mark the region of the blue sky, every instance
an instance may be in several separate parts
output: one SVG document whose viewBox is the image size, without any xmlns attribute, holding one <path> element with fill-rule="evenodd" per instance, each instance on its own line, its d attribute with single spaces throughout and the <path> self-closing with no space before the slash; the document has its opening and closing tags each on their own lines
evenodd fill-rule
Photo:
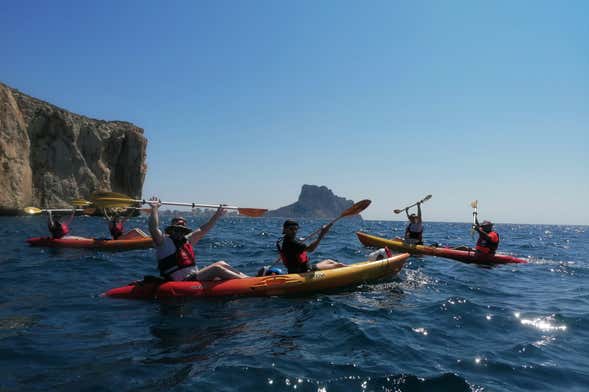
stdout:
<svg viewBox="0 0 589 392">
<path fill-rule="evenodd" d="M 92 118 L 129 121 L 145 129 L 148 144 L 148 173 L 144 187 L 144 197 L 156 194 L 167 200 L 235 203 L 243 206 L 277 208 L 295 201 L 303 183 L 329 186 L 336 194 L 356 200 L 368 197 L 374 201 L 363 217 L 370 219 L 398 219 L 391 211 L 431 193 L 434 197 L 424 207 L 425 219 L 441 221 L 470 221 L 470 200 L 479 199 L 481 216 L 499 222 L 589 224 L 589 40 L 589 2 L 500 1 L 488 2 L 458 1 L 320 1 L 191 1 L 11 2 L 2 0 L 0 81 L 33 96 Z"/>
</svg>

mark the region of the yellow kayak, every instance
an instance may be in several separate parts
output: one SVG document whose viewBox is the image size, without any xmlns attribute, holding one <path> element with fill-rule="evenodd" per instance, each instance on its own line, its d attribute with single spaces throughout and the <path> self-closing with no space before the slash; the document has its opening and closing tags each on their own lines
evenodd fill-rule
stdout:
<svg viewBox="0 0 589 392">
<path fill-rule="evenodd" d="M 103 296 L 131 299 L 154 299 L 200 297 L 247 296 L 283 296 L 295 294 L 323 291 L 349 286 L 393 276 L 401 270 L 410 254 L 404 253 L 386 259 L 360 262 L 336 269 L 295 274 L 278 275 L 219 281 L 188 281 L 166 282 L 141 281 L 107 291 Z"/>
</svg>

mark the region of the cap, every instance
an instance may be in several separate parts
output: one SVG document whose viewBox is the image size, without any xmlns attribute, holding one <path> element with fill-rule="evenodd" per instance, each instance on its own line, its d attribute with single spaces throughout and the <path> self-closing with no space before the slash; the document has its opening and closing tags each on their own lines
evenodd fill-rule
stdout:
<svg viewBox="0 0 589 392">
<path fill-rule="evenodd" d="M 294 220 L 289 220 L 291 219 L 287 220 L 283 223 L 283 228 L 289 227 L 292 226 L 299 226 L 298 222 Z"/>
</svg>

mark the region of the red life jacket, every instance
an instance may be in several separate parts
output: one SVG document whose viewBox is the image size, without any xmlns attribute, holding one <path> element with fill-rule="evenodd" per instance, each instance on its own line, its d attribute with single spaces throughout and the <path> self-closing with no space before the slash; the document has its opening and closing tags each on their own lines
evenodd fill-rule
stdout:
<svg viewBox="0 0 589 392">
<path fill-rule="evenodd" d="M 298 254 L 295 259 L 290 259 L 288 258 L 280 245 L 280 239 L 276 244 L 278 251 L 279 251 L 281 260 L 288 270 L 288 273 L 303 273 L 309 271 L 309 264 L 308 266 L 309 259 L 308 252 L 304 251 Z"/>
<path fill-rule="evenodd" d="M 499 236 L 497 232 L 491 231 L 488 235 L 496 238 L 496 242 L 491 237 L 490 241 L 479 234 L 479 238 L 476 245 L 476 250 L 483 253 L 494 255 L 498 247 L 499 243 Z"/>
<path fill-rule="evenodd" d="M 184 268 L 194 266 L 196 265 L 196 259 L 194 250 L 190 242 L 186 240 L 182 241 L 175 241 L 173 240 L 176 247 L 176 252 L 162 259 L 158 260 L 158 266 L 161 276 L 168 278 L 173 273 Z"/>
<path fill-rule="evenodd" d="M 50 232 L 53 239 L 58 239 L 63 237 L 69 233 L 69 228 L 66 224 L 62 223 L 56 223 L 52 226 L 49 222 L 48 227 Z"/>
<path fill-rule="evenodd" d="M 113 222 L 110 222 L 109 227 L 112 238 L 116 240 L 117 239 L 121 236 L 123 235 L 124 231 L 123 223 L 122 222 L 118 222 L 113 224 Z"/>
</svg>

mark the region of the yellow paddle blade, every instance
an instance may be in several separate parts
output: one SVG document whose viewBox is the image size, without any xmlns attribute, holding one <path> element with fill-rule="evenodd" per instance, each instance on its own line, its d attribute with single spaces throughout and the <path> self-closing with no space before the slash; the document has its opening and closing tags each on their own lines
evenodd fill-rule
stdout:
<svg viewBox="0 0 589 392">
<path fill-rule="evenodd" d="M 93 204 L 89 201 L 84 199 L 73 199 L 70 204 L 73 206 L 78 207 L 85 207 L 91 204 Z"/>
<path fill-rule="evenodd" d="M 475 200 L 471 202 L 470 205 L 473 208 L 478 208 L 478 200 Z"/>
<path fill-rule="evenodd" d="M 92 195 L 92 199 L 101 198 L 112 198 L 127 199 L 131 199 L 129 196 L 121 193 L 111 192 L 97 192 Z"/>
<path fill-rule="evenodd" d="M 267 209 L 251 208 L 237 208 L 239 214 L 251 217 L 258 217 L 262 216 L 268 211 Z"/>
<path fill-rule="evenodd" d="M 25 213 L 33 215 L 34 214 L 38 214 L 44 211 L 36 207 L 28 206 L 30 207 L 26 207 L 23 209 Z"/>
<path fill-rule="evenodd" d="M 136 203 L 133 199 L 125 198 L 105 197 L 100 198 L 94 198 L 93 203 L 96 207 L 105 209 L 108 208 L 126 208 L 131 206 Z"/>
</svg>

